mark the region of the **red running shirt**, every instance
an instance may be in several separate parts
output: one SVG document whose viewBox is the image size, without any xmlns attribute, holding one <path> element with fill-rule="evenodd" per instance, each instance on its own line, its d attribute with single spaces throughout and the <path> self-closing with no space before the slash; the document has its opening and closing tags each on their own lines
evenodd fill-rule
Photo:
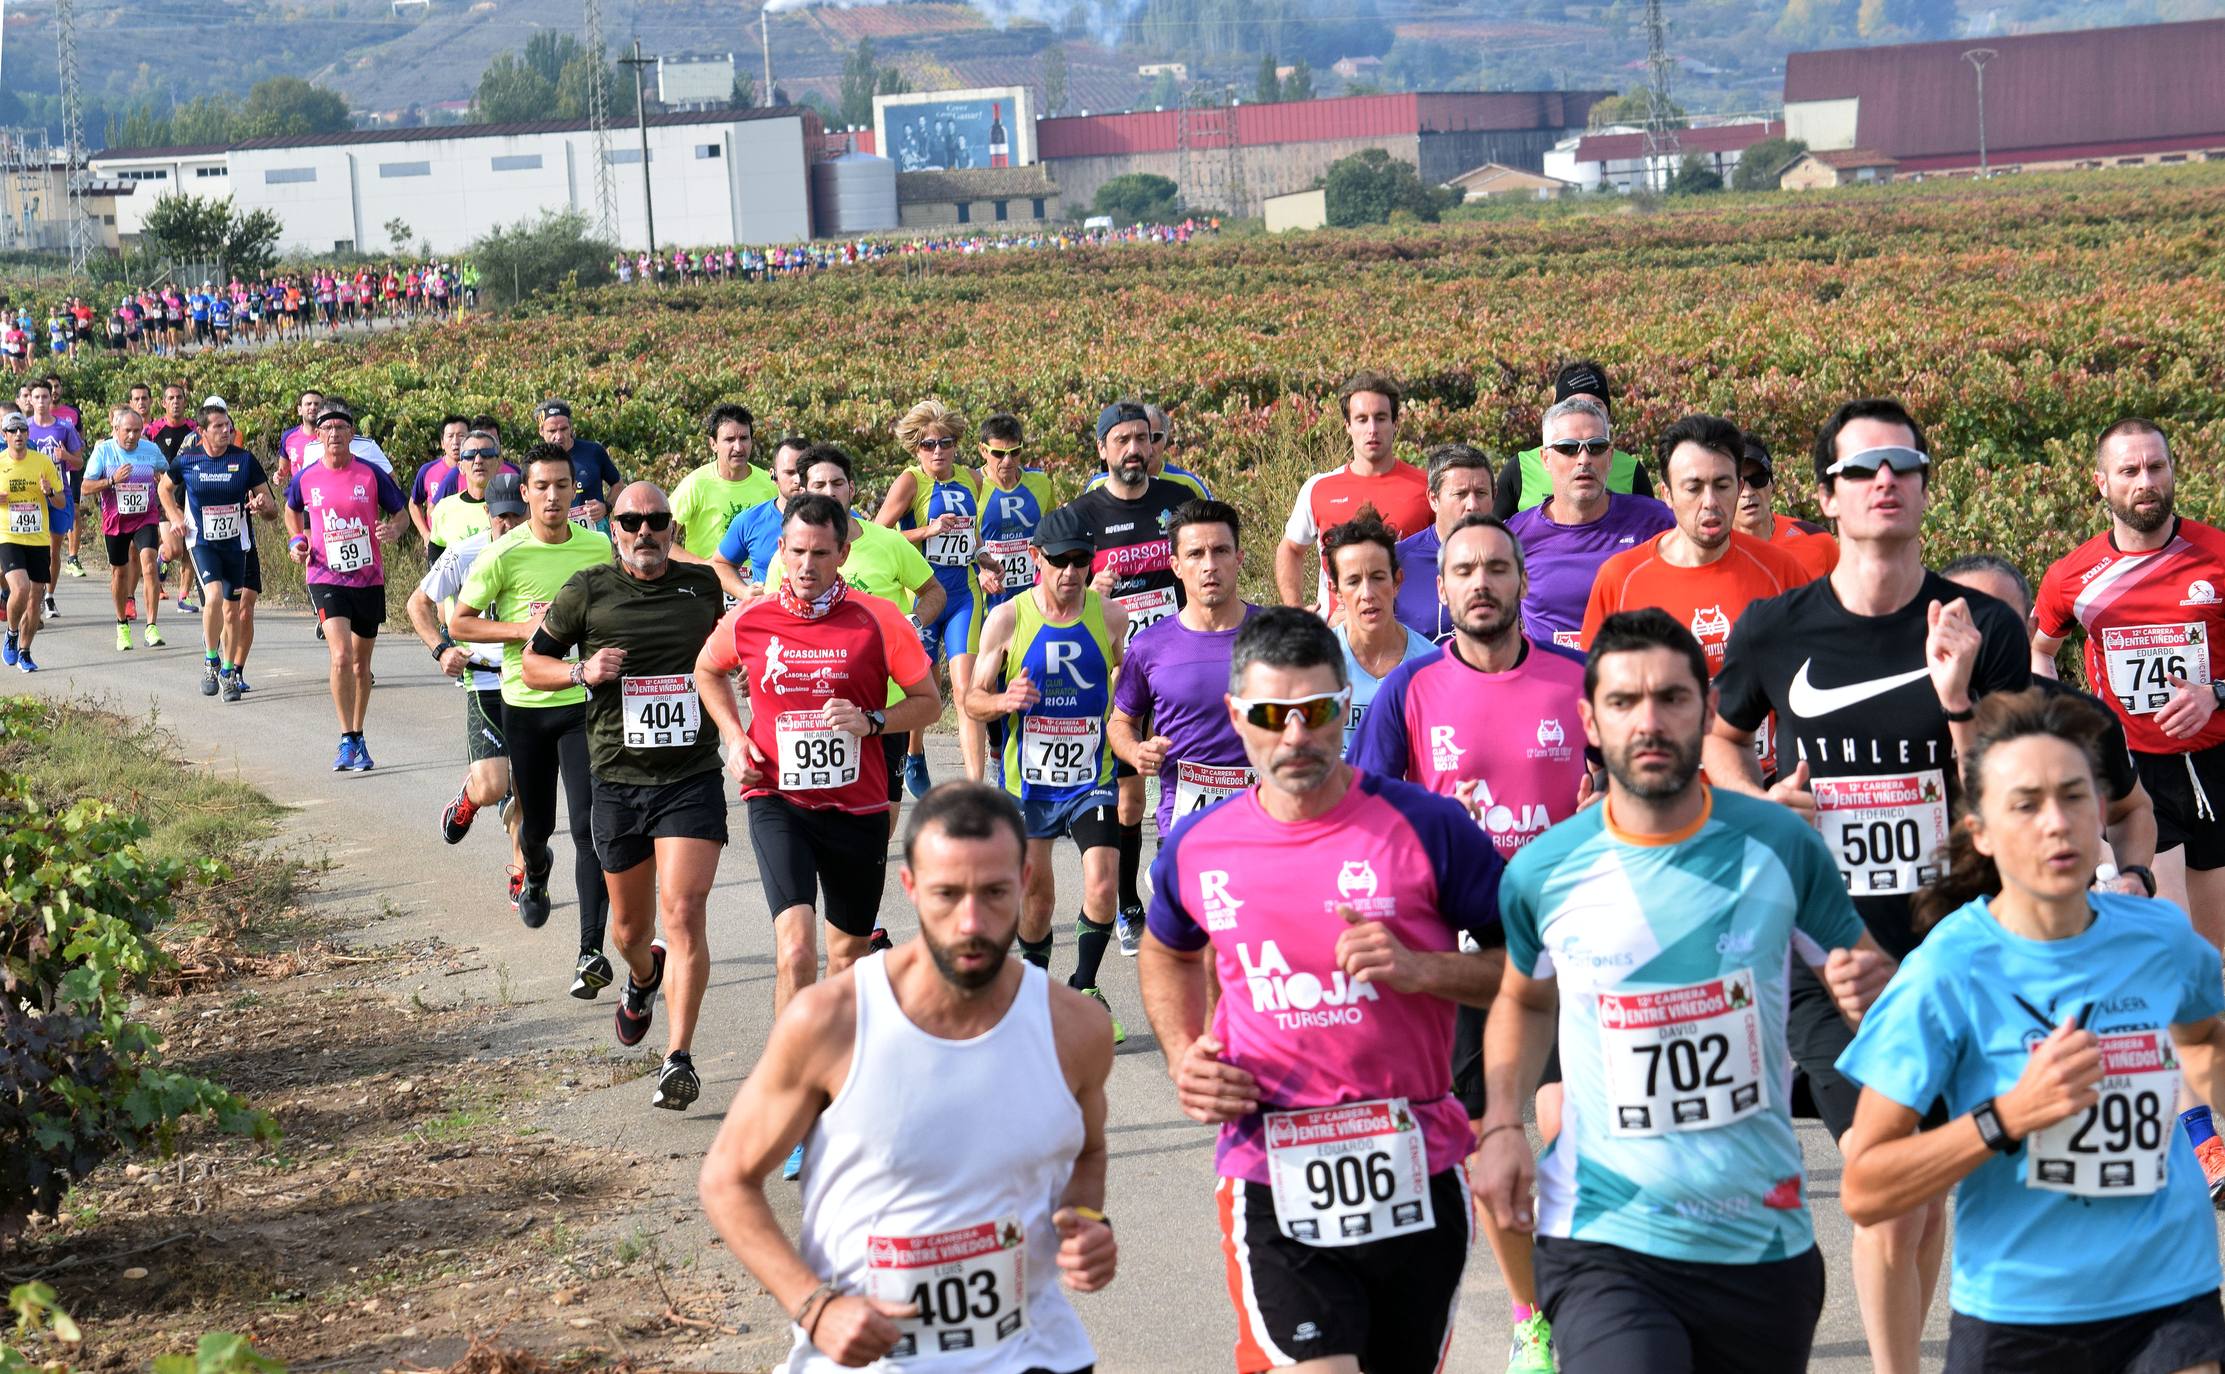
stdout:
<svg viewBox="0 0 2225 1374">
<path fill-rule="evenodd" d="M 2178 676 L 2199 685 L 2212 681 L 2216 673 L 2215 634 L 2225 623 L 2225 531 L 2183 518 L 2164 548 L 2143 552 L 2119 551 L 2108 531 L 2093 537 L 2047 570 L 2035 606 L 2039 632 L 2052 639 L 2066 638 L 2073 627 L 2085 628 L 2084 664 L 2091 690 L 2109 702 L 2123 721 L 2129 745 L 2136 752 L 2158 754 L 2201 752 L 2225 742 L 2225 710 L 2214 715 L 2206 729 L 2192 740 L 2172 739 L 2155 725 L 2155 715 L 2173 694 L 2169 679 Z"/>
</svg>

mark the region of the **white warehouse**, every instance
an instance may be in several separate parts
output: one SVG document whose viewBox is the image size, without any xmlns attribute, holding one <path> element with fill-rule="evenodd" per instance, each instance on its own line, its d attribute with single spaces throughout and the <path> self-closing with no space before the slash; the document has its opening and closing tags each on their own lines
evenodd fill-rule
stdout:
<svg viewBox="0 0 2225 1374">
<path fill-rule="evenodd" d="M 398 219 L 409 227 L 404 252 L 425 241 L 437 255 L 457 252 L 488 231 L 558 209 L 596 213 L 592 139 L 584 120 L 368 130 L 326 135 L 250 139 L 221 149 L 126 149 L 92 154 L 90 165 L 98 175 L 136 180 L 126 236 L 134 236 L 154 201 L 170 193 L 231 196 L 242 210 L 269 209 L 285 224 L 284 248 L 311 253 L 394 250 L 385 225 Z M 820 133 L 817 116 L 802 108 L 650 114 L 646 136 L 659 245 L 770 243 L 808 238 L 812 230 L 807 146 Z M 619 241 L 634 248 L 648 241 L 641 172 L 641 130 L 630 121 L 609 131 Z"/>
</svg>

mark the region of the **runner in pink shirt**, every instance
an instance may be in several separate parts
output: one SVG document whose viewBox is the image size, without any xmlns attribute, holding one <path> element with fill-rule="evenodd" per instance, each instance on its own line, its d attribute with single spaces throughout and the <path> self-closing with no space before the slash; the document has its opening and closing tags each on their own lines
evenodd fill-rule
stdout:
<svg viewBox="0 0 2225 1374">
<path fill-rule="evenodd" d="M 1500 951 L 1460 953 L 1462 931 L 1494 937 L 1501 860 L 1458 804 L 1408 783 L 1358 771 L 1341 761 L 1343 724 L 1351 702 L 1341 647 L 1321 619 L 1297 608 L 1272 608 L 1248 620 L 1232 647 L 1230 713 L 1259 783 L 1178 823 L 1158 853 L 1141 973 L 1144 1000 L 1188 1116 L 1220 1125 L 1217 1198 L 1232 1302 L 1238 1311 L 1238 1374 L 1344 1356 L 1373 1371 L 1441 1368 L 1470 1239 L 1470 1204 L 1461 1165 L 1475 1139 L 1450 1081 L 1454 1001 L 1488 1002 L 1504 963 Z M 1210 945 L 1222 993 L 1206 1027 L 1205 953 Z"/>
</svg>

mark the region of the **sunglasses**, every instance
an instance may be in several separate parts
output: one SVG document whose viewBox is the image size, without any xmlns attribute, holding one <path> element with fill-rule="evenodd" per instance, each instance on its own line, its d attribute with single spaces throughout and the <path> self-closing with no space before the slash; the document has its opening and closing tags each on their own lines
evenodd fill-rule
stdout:
<svg viewBox="0 0 2225 1374">
<path fill-rule="evenodd" d="M 1572 457 L 1580 453 L 1596 457 L 1611 452 L 1612 440 L 1605 438 L 1585 440 L 1561 440 L 1544 446 L 1562 457 Z"/>
<path fill-rule="evenodd" d="M 1257 728 L 1282 731 L 1293 714 L 1298 714 L 1307 729 L 1320 730 L 1335 721 L 1350 702 L 1352 690 L 1348 687 L 1334 693 L 1298 699 L 1253 699 L 1231 696 L 1231 700 L 1247 723 Z"/>
<path fill-rule="evenodd" d="M 1773 482 L 1773 475 L 1766 471 L 1757 469 L 1747 471 L 1742 474 L 1742 479 L 1745 486 L 1751 489 L 1759 490 L 1769 487 Z"/>
<path fill-rule="evenodd" d="M 1165 442 L 1166 436 L 1165 431 L 1154 431 L 1150 433 L 1150 439 L 1153 444 L 1159 444 Z"/>
<path fill-rule="evenodd" d="M 652 532 L 663 532 L 670 528 L 673 522 L 673 514 L 668 511 L 626 512 L 613 515 L 612 521 L 629 534 L 638 534 L 645 527 Z"/>
<path fill-rule="evenodd" d="M 461 458 L 466 461 L 474 461 L 497 458 L 499 454 L 498 450 L 485 449 L 468 451 L 461 454 Z"/>
<path fill-rule="evenodd" d="M 921 450 L 937 451 L 955 449 L 959 443 L 957 439 L 948 437 L 920 439 L 914 447 Z"/>
<path fill-rule="evenodd" d="M 1912 448 L 1894 446 L 1864 450 L 1835 461 L 1825 470 L 1827 476 L 1861 482 L 1873 479 L 1881 468 L 1888 467 L 1896 473 L 1922 472 L 1930 466 L 1929 456 Z"/>
<path fill-rule="evenodd" d="M 1045 553 L 1041 555 L 1049 565 L 1055 568 L 1066 569 L 1086 568 L 1094 560 L 1091 551 L 1083 550 L 1059 554 Z"/>
<path fill-rule="evenodd" d="M 1023 452 L 1020 446 L 1007 447 L 995 447 L 983 444 L 982 451 L 989 459 L 1001 461 Z"/>
</svg>

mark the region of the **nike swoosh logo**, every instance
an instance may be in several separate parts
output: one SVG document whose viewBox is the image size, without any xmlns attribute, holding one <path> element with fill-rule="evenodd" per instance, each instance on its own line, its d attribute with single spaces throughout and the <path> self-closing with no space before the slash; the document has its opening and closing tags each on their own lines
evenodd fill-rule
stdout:
<svg viewBox="0 0 2225 1374">
<path fill-rule="evenodd" d="M 1921 667 L 1903 674 L 1830 688 L 1817 688 L 1808 681 L 1812 659 L 1803 662 L 1788 690 L 1787 705 L 1795 716 L 1806 719 L 1824 716 L 1927 677 L 1929 668 Z"/>
</svg>

